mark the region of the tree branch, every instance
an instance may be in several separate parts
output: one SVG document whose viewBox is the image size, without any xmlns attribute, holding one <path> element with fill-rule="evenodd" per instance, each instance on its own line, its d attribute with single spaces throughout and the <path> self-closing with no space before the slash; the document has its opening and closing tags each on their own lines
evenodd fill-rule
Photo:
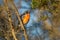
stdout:
<svg viewBox="0 0 60 40">
<path fill-rule="evenodd" d="M 5 6 L 6 6 L 6 10 L 8 14 L 8 18 L 10 26 L 10 28 L 12 35 L 13 36 L 15 40 L 17 40 L 14 30 L 12 24 L 11 14 L 8 7 L 8 0 L 4 0 Z"/>
<path fill-rule="evenodd" d="M 16 16 L 17 16 L 20 23 L 19 25 L 21 25 L 21 27 L 24 31 L 24 35 L 26 40 L 28 40 L 28 37 L 25 29 L 21 19 L 20 16 L 20 15 L 14 3 L 12 2 L 14 1 L 10 1 L 12 5 L 12 7 L 15 11 Z"/>
</svg>

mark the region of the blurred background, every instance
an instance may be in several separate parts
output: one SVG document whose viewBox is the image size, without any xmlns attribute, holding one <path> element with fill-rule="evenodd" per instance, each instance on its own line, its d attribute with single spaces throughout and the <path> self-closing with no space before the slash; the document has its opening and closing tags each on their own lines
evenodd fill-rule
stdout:
<svg viewBox="0 0 60 40">
<path fill-rule="evenodd" d="M 28 36 L 28 40 L 60 40 L 60 18 L 59 17 L 60 17 L 60 12 L 59 11 L 60 11 L 60 7 L 59 6 L 60 6 L 60 0 L 13 0 L 14 3 L 20 15 L 23 14 L 27 11 L 31 12 L 29 14 L 30 14 L 30 19 L 28 23 L 24 25 L 26 29 L 26 31 Z M 3 0 L 0 0 L 0 5 L 1 7 L 0 7 L 0 11 L 1 11 L 1 9 L 4 6 L 4 3 Z M 25 40 L 25 39 L 23 35 L 22 37 L 20 38 L 21 35 L 19 35 L 17 36 L 19 40 Z M 0 36 L 0 40 L 5 40 L 5 38 L 1 36 Z M 12 4 L 10 4 L 8 3 L 11 8 L 11 6 Z M 0 33 L 0 35 L 2 35 L 2 33 Z M 16 22 L 16 25 L 17 25 L 17 22 Z M 14 13 L 14 11 L 12 13 Z M 1 25 L 3 25 L 0 23 Z M 0 29 L 2 28 L 0 27 Z M 12 38 L 11 40 L 13 40 Z M 1 13 L 1 12 L 0 12 Z M 4 33 L 3 34 L 4 34 Z"/>
</svg>

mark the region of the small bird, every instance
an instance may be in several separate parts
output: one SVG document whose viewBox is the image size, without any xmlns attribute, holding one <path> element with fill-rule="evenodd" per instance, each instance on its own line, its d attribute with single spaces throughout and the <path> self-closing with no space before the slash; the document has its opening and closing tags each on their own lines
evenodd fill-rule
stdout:
<svg viewBox="0 0 60 40">
<path fill-rule="evenodd" d="M 27 11 L 21 15 L 21 18 L 24 25 L 27 24 L 30 19 L 30 12 Z"/>
</svg>

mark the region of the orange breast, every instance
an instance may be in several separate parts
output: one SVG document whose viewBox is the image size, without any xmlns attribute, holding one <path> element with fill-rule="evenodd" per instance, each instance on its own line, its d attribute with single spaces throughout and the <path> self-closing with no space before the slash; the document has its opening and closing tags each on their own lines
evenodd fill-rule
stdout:
<svg viewBox="0 0 60 40">
<path fill-rule="evenodd" d="M 22 19 L 23 23 L 24 24 L 25 24 L 29 21 L 30 17 L 30 14 L 28 13 L 24 15 Z"/>
</svg>

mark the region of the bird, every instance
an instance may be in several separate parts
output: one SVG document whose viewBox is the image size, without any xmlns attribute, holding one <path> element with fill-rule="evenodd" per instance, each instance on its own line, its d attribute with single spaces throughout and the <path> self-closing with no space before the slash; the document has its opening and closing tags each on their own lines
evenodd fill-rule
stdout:
<svg viewBox="0 0 60 40">
<path fill-rule="evenodd" d="M 27 11 L 21 15 L 21 18 L 24 25 L 28 23 L 30 19 L 30 12 Z"/>
</svg>

